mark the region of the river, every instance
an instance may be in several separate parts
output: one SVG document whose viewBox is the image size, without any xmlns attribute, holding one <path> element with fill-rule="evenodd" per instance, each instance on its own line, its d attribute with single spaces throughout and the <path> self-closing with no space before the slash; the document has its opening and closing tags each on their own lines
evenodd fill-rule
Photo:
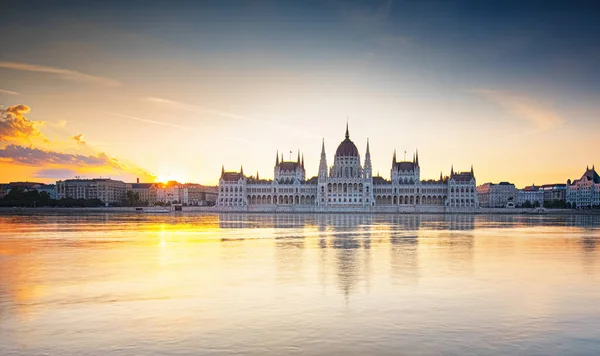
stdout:
<svg viewBox="0 0 600 356">
<path fill-rule="evenodd" d="M 600 216 L 406 215 L 299 214 L 295 215 L 225 214 L 221 215 L 67 214 L 0 215 L 0 355 L 401 355 L 504 355 L 598 355 L 600 351 Z"/>
</svg>

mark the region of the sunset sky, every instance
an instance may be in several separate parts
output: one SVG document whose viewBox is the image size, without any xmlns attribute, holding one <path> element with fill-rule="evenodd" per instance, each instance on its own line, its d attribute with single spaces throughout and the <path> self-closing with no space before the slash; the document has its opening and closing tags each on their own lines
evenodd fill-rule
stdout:
<svg viewBox="0 0 600 356">
<path fill-rule="evenodd" d="M 393 150 L 410 158 L 418 148 L 422 179 L 433 179 L 454 170 L 468 170 L 473 163 L 478 184 L 510 180 L 519 186 L 560 182 L 580 177 L 587 165 L 600 164 L 600 10 L 599 2 L 511 1 L 239 1 L 167 2 L 133 1 L 126 5 L 120 2 L 40 1 L 9 1 L 0 6 L 0 106 L 0 182 L 24 180 L 49 182 L 77 176 L 149 181 L 170 179 L 216 185 L 223 163 L 226 170 L 238 170 L 243 163 L 244 172 L 272 178 L 276 149 L 288 159 L 290 151 L 304 153 L 308 177 L 317 174 L 321 142 L 324 137 L 329 165 L 349 121 L 350 136 L 361 152 L 361 160 L 369 137 L 374 171 L 389 179 Z"/>
</svg>

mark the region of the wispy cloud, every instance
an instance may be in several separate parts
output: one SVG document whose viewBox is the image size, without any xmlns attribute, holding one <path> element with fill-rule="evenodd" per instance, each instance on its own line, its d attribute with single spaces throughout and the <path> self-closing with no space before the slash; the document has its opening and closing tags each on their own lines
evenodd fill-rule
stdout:
<svg viewBox="0 0 600 356">
<path fill-rule="evenodd" d="M 247 116 L 220 110 L 217 110 L 201 106 L 188 104 L 172 100 L 154 97 L 147 97 L 141 99 L 155 103 L 169 106 L 178 109 L 220 116 L 225 118 L 229 118 L 254 123 L 260 125 L 290 132 L 295 135 L 303 137 L 310 137 L 315 138 L 318 137 L 309 132 L 302 129 L 268 121 L 262 120 Z"/>
<path fill-rule="evenodd" d="M 527 121 L 534 125 L 538 130 L 546 130 L 553 129 L 560 126 L 564 121 L 563 117 L 553 108 L 551 104 L 548 104 L 535 100 L 528 96 L 504 91 L 480 89 L 470 91 L 482 96 L 498 105 L 508 113 L 523 120 Z"/>
<path fill-rule="evenodd" d="M 20 95 L 20 93 L 13 91 L 2 89 L 0 89 L 0 94 L 16 95 Z"/>
<path fill-rule="evenodd" d="M 176 124 L 146 119 L 132 116 L 119 114 L 117 113 L 105 112 L 105 114 L 136 121 L 153 124 L 177 128 L 185 128 L 185 126 L 180 125 Z"/>
<path fill-rule="evenodd" d="M 258 123 L 262 121 L 247 116 L 241 115 L 236 114 L 224 111 L 216 110 L 209 108 L 201 106 L 188 104 L 176 101 L 161 98 L 153 97 L 148 97 L 144 99 L 155 103 L 167 105 L 181 109 L 191 111 L 202 112 L 216 115 L 224 117 L 242 120 L 252 122 Z"/>
<path fill-rule="evenodd" d="M 44 73 L 58 75 L 66 79 L 93 83 L 110 86 L 120 86 L 119 82 L 113 79 L 99 76 L 92 75 L 72 70 L 65 69 L 45 66 L 14 62 L 0 61 L 0 68 L 4 68 L 25 71 Z"/>
</svg>

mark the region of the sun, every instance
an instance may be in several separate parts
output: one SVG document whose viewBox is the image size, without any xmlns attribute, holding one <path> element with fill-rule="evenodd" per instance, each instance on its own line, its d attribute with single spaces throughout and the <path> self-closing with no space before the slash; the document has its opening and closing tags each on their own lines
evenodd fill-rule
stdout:
<svg viewBox="0 0 600 356">
<path fill-rule="evenodd" d="M 155 182 L 158 183 L 166 183 L 170 181 L 176 181 L 180 183 L 184 183 L 187 182 L 186 177 L 186 175 L 181 172 L 167 172 L 160 174 L 155 178 Z"/>
</svg>

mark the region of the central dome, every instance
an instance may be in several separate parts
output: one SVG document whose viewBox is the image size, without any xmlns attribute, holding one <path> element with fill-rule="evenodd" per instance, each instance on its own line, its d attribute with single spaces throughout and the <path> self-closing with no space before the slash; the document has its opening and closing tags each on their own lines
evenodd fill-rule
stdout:
<svg viewBox="0 0 600 356">
<path fill-rule="evenodd" d="M 348 127 L 347 125 L 346 131 L 346 135 L 345 140 L 341 142 L 336 151 L 335 157 L 359 157 L 358 149 L 357 148 L 355 144 L 349 139 L 349 134 Z"/>
</svg>

